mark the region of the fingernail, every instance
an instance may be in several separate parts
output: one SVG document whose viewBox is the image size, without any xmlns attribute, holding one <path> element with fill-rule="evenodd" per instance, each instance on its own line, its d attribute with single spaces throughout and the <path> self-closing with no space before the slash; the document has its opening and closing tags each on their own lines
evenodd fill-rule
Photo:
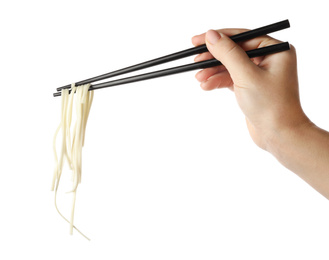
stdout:
<svg viewBox="0 0 329 260">
<path fill-rule="evenodd" d="M 206 38 L 207 42 L 208 42 L 213 45 L 217 43 L 217 42 L 221 37 L 221 36 L 217 31 L 213 30 L 209 30 L 206 34 Z"/>
</svg>

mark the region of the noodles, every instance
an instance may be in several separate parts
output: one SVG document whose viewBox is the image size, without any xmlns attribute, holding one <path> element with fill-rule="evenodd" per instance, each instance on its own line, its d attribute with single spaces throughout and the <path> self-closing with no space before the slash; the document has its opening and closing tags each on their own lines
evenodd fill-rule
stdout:
<svg viewBox="0 0 329 260">
<path fill-rule="evenodd" d="M 61 94 L 62 98 L 61 109 L 61 121 L 55 133 L 53 141 L 53 145 L 55 160 L 55 166 L 51 190 L 55 192 L 55 207 L 58 212 L 70 225 L 70 234 L 73 234 L 73 228 L 75 229 L 85 237 L 89 239 L 84 235 L 73 225 L 74 219 L 74 212 L 75 208 L 76 194 L 79 183 L 81 183 L 82 163 L 82 148 L 84 144 L 86 128 L 88 118 L 93 99 L 93 91 L 88 91 L 90 84 L 88 84 L 77 87 L 72 84 L 70 94 L 68 89 L 63 89 Z M 57 192 L 61 176 L 63 170 L 64 158 L 65 158 L 72 173 L 72 190 L 68 192 L 73 193 L 73 199 L 72 204 L 70 221 L 65 218 L 58 209 L 56 200 L 57 196 Z M 57 136 L 61 129 L 62 140 L 61 145 L 61 152 L 59 158 L 57 157 L 56 144 Z M 75 96 L 75 100 L 76 121 L 71 135 L 71 128 L 73 109 L 73 100 Z"/>
</svg>

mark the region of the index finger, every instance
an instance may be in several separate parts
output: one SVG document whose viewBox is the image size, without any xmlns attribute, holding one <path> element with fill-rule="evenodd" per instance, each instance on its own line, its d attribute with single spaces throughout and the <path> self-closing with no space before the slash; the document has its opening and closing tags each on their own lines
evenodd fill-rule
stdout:
<svg viewBox="0 0 329 260">
<path fill-rule="evenodd" d="M 226 28 L 224 29 L 215 30 L 222 33 L 223 33 L 228 36 L 232 36 L 236 34 L 242 33 L 243 32 L 248 31 L 248 29 L 236 28 Z M 202 33 L 202 34 L 192 37 L 192 43 L 194 46 L 198 46 L 204 44 L 205 44 L 205 37 L 206 33 Z"/>
<path fill-rule="evenodd" d="M 265 36 L 260 36 L 250 40 L 238 43 L 243 49 L 247 51 L 261 47 L 263 47 L 274 44 L 276 44 L 282 42 L 278 40 L 271 37 L 267 35 L 263 35 Z M 250 30 L 247 29 L 237 28 L 228 28 L 224 29 L 216 30 L 217 32 L 222 33 L 230 37 L 231 36 L 242 33 Z M 192 43 L 196 46 L 200 45 L 205 44 L 205 37 L 206 33 L 205 33 L 192 37 Z"/>
</svg>

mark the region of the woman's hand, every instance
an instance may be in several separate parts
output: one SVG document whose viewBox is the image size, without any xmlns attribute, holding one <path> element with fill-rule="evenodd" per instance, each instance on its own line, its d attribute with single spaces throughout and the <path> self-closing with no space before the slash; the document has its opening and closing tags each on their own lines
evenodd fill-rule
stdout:
<svg viewBox="0 0 329 260">
<path fill-rule="evenodd" d="M 206 33 L 192 37 L 192 44 L 197 45 L 206 43 L 209 52 L 200 54 L 196 56 L 195 61 L 202 61 L 213 57 L 221 61 L 224 66 L 204 69 L 196 74 L 197 80 L 201 82 L 201 87 L 205 90 L 210 90 L 227 87 L 234 91 L 237 101 L 245 116 L 249 132 L 252 138 L 257 145 L 263 149 L 268 150 L 267 144 L 274 132 L 287 128 L 293 128 L 310 122 L 302 110 L 299 97 L 298 84 L 296 54 L 295 49 L 292 45 L 290 50 L 250 60 L 245 51 L 279 43 L 279 41 L 268 36 L 259 37 L 240 44 L 237 44 L 230 39 L 229 36 L 246 31 L 245 29 L 225 29 L 216 31 L 211 30 Z"/>
</svg>

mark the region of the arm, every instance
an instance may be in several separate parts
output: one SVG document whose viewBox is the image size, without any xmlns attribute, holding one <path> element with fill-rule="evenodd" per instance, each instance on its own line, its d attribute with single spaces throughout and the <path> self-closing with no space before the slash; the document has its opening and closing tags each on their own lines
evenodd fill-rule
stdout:
<svg viewBox="0 0 329 260">
<path fill-rule="evenodd" d="M 267 36 L 257 38 L 238 45 L 231 40 L 228 36 L 243 32 L 245 29 L 226 29 L 217 31 L 211 30 L 206 33 L 193 37 L 192 41 L 194 45 L 206 43 L 209 53 L 199 54 L 194 61 L 200 61 L 214 57 L 222 62 L 224 66 L 206 69 L 197 73 L 196 77 L 201 83 L 201 87 L 205 90 L 227 87 L 233 91 L 240 107 L 245 116 L 250 136 L 259 147 L 269 152 L 277 158 L 279 162 L 302 178 L 325 197 L 329 199 L 329 133 L 315 126 L 304 113 L 300 104 L 298 83 L 296 49 L 291 45 L 291 50 L 284 52 L 250 60 L 244 51 L 278 43 L 279 41 Z"/>
<path fill-rule="evenodd" d="M 277 158 L 279 162 L 303 179 L 329 200 L 329 133 L 322 129 L 311 123 L 307 123 L 293 128 L 283 128 L 273 134 L 273 135 L 268 141 L 267 150 Z"/>
</svg>

